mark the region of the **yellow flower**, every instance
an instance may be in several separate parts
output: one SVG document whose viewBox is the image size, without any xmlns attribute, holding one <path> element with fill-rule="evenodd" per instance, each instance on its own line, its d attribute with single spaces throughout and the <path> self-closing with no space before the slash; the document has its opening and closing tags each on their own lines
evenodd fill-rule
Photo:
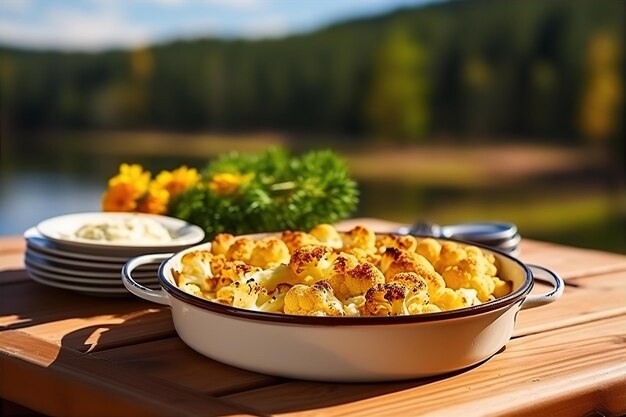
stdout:
<svg viewBox="0 0 626 417">
<path fill-rule="evenodd" d="M 170 196 L 173 197 L 198 183 L 201 177 L 197 170 L 193 168 L 189 169 L 186 165 L 181 167 L 171 172 L 167 171 L 162 171 L 156 178 L 156 183 L 161 187 L 169 192 Z"/>
<path fill-rule="evenodd" d="M 137 194 L 137 188 L 131 183 L 120 182 L 109 187 L 109 189 L 104 193 L 102 201 L 102 207 L 103 211 L 129 212 L 134 210 L 137 206 L 136 198 Z"/>
<path fill-rule="evenodd" d="M 251 177 L 251 175 L 247 175 L 228 173 L 218 173 L 213 176 L 210 181 L 209 187 L 214 193 L 219 194 L 233 194 L 237 192 L 242 183 L 247 182 Z"/>
<path fill-rule="evenodd" d="M 137 211 L 154 214 L 166 214 L 170 198 L 176 195 L 199 182 L 200 176 L 196 169 L 191 169 L 183 166 L 171 172 L 163 171 L 152 181 L 150 172 L 144 170 L 140 164 L 121 164 L 117 175 L 111 178 L 108 183 L 108 189 L 103 196 L 102 205 L 104 211 Z"/>
<path fill-rule="evenodd" d="M 146 195 L 142 200 L 138 208 L 139 212 L 154 214 L 166 214 L 170 196 L 168 191 L 162 188 L 158 183 L 152 182 Z"/>
<path fill-rule="evenodd" d="M 110 179 L 108 184 L 110 189 L 111 188 L 119 184 L 129 184 L 133 186 L 135 193 L 133 198 L 137 199 L 147 192 L 150 179 L 150 172 L 144 171 L 142 166 L 138 164 L 129 165 L 124 163 L 120 165 L 120 170 L 118 175 Z"/>
</svg>

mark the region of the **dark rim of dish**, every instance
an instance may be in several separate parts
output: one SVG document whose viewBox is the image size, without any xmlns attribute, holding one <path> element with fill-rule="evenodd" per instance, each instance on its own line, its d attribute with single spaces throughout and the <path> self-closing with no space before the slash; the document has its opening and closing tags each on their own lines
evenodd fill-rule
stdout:
<svg viewBox="0 0 626 417">
<path fill-rule="evenodd" d="M 525 280 L 521 287 L 503 297 L 479 305 L 441 312 L 414 315 L 392 316 L 362 316 L 356 317 L 338 316 L 301 316 L 282 313 L 274 313 L 244 309 L 217 303 L 187 293 L 180 289 L 165 278 L 165 267 L 176 254 L 165 261 L 159 266 L 158 274 L 161 286 L 172 296 L 194 306 L 233 318 L 297 325 L 347 326 L 404 324 L 436 321 L 468 317 L 493 311 L 522 301 L 531 292 L 533 285 L 532 273 L 524 263 L 499 250 L 472 242 L 448 238 L 435 238 L 440 241 L 451 241 L 467 245 L 475 246 L 487 251 L 493 252 L 519 265 L 525 273 Z M 432 236 L 413 235 L 417 238 L 427 238 Z"/>
</svg>

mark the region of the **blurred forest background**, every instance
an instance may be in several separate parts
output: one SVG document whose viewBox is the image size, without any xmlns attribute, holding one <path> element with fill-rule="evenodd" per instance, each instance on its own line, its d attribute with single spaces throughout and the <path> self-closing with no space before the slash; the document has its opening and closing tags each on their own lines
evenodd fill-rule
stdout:
<svg viewBox="0 0 626 417">
<path fill-rule="evenodd" d="M 56 211 L 99 209 L 99 197 L 120 162 L 141 162 L 154 172 L 184 163 L 201 168 L 209 158 L 228 150 L 253 151 L 280 144 L 296 151 L 331 147 L 345 157 L 362 190 L 358 215 L 379 217 L 404 222 L 426 219 L 444 224 L 489 219 L 517 222 L 523 236 L 626 253 L 626 192 L 624 188 L 624 2 L 605 0 L 504 1 L 476 0 L 441 2 L 338 23 L 313 31 L 267 40 L 207 39 L 177 41 L 140 48 L 88 53 L 0 48 L 1 158 L 0 233 L 18 233 L 26 220 L 33 224 Z M 58 206 L 45 203 L 69 187 L 84 201 Z M 25 188 L 47 199 L 14 196 Z"/>
</svg>

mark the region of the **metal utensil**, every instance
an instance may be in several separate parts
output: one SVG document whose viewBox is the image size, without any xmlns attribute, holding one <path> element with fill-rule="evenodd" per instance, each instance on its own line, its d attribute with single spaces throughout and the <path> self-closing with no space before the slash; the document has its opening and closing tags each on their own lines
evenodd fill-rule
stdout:
<svg viewBox="0 0 626 417">
<path fill-rule="evenodd" d="M 404 234 L 424 236 L 430 236 L 438 238 L 449 238 L 467 241 L 485 245 L 509 254 L 518 254 L 521 237 L 515 224 L 507 222 L 485 221 L 487 222 L 474 222 L 443 226 L 427 221 L 420 221 L 410 226 L 401 227 L 395 231 L 399 234 Z"/>
</svg>

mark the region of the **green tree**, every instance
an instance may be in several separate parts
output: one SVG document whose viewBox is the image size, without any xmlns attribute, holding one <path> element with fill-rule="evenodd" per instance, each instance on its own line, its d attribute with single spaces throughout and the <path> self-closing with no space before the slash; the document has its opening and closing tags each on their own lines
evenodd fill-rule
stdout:
<svg viewBox="0 0 626 417">
<path fill-rule="evenodd" d="M 370 89 L 365 104 L 366 123 L 370 128 L 372 133 L 378 137 L 387 138 L 398 138 L 407 141 L 413 141 L 424 137 L 428 131 L 429 113 L 428 93 L 426 75 L 426 53 L 420 45 L 404 28 L 394 28 L 375 55 Z"/>
<path fill-rule="evenodd" d="M 619 120 L 622 114 L 623 86 L 623 77 L 620 73 L 620 56 L 621 49 L 616 39 L 608 34 L 598 33 L 592 37 L 588 47 L 586 65 L 586 84 L 581 103 L 581 129 L 584 135 L 589 141 L 604 142 L 613 136 L 618 129 Z"/>
</svg>

